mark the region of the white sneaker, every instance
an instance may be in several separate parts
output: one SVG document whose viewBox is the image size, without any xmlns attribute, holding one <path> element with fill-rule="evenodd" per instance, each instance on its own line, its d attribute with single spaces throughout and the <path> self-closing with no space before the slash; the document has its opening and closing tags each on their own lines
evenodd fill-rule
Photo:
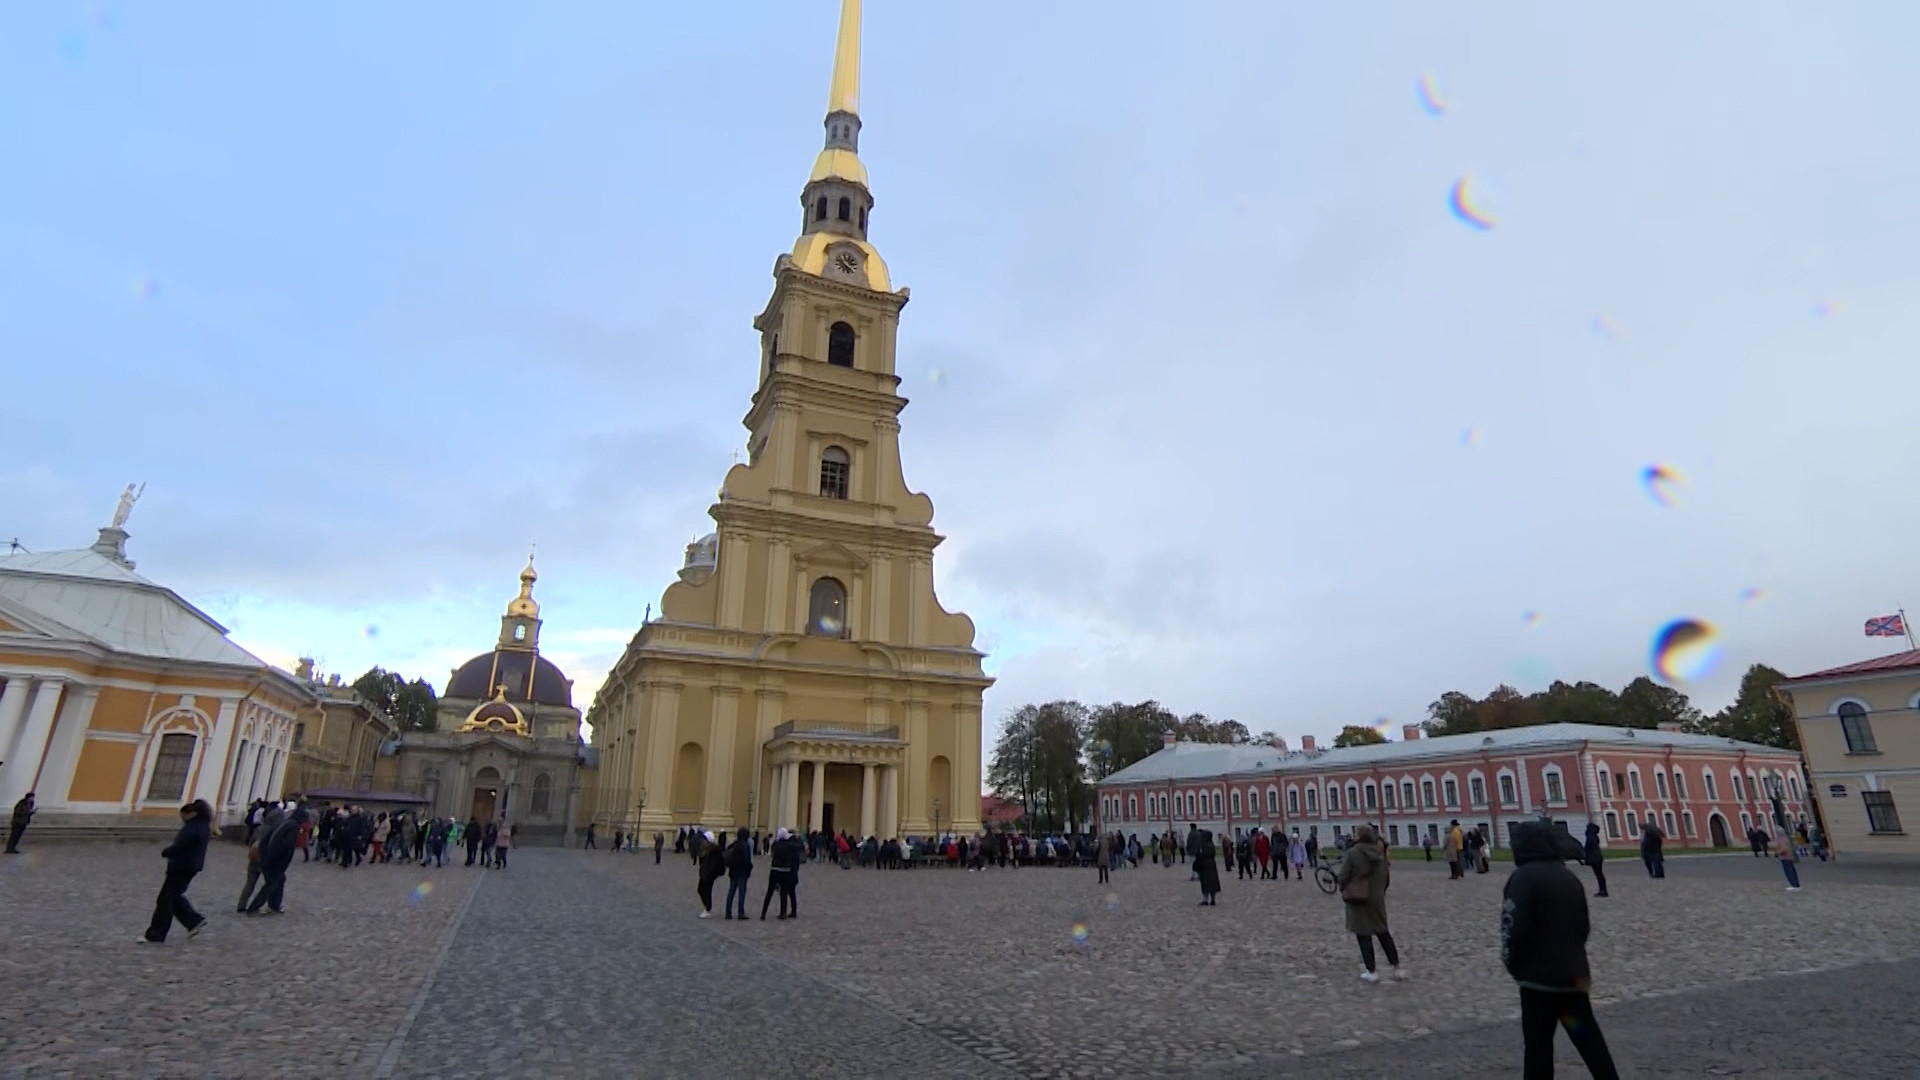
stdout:
<svg viewBox="0 0 1920 1080">
<path fill-rule="evenodd" d="M 1800 886 L 1788 886 L 1785 891 L 1800 891 Z"/>
<path fill-rule="evenodd" d="M 710 912 L 703 910 L 698 915 L 698 919 L 706 919 L 710 917 Z"/>
<path fill-rule="evenodd" d="M 1393 978 L 1397 981 L 1406 981 L 1409 977 L 1407 972 L 1402 967 L 1396 966 L 1393 969 Z"/>
<path fill-rule="evenodd" d="M 1374 984 L 1378 982 L 1379 978 L 1375 972 L 1363 970 L 1359 976 L 1361 981 L 1370 984 Z"/>
</svg>

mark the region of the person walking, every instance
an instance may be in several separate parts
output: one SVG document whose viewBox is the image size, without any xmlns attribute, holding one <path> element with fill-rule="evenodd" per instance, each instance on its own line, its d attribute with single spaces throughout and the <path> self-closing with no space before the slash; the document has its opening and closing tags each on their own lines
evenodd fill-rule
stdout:
<svg viewBox="0 0 1920 1080">
<path fill-rule="evenodd" d="M 512 846 L 512 835 L 515 827 L 503 820 L 500 824 L 494 838 L 493 869 L 507 869 L 507 859 L 508 853 Z"/>
<path fill-rule="evenodd" d="M 1464 876 L 1461 863 L 1463 856 L 1463 835 L 1457 819 L 1453 819 L 1449 824 L 1442 847 L 1442 857 L 1449 865 L 1449 879 L 1459 879 Z"/>
<path fill-rule="evenodd" d="M 597 849 L 596 838 L 596 823 L 590 822 L 585 834 L 583 849 Z"/>
<path fill-rule="evenodd" d="M 1788 883 L 1786 891 L 1799 891 L 1801 886 L 1796 864 L 1798 856 L 1793 838 L 1783 826 L 1777 833 L 1773 841 L 1774 852 L 1778 859 Z"/>
<path fill-rule="evenodd" d="M 1200 830 L 1196 828 L 1189 843 L 1189 854 L 1192 859 L 1193 872 L 1200 884 L 1202 892 L 1201 906 L 1217 906 L 1217 897 L 1221 890 L 1219 870 L 1217 864 L 1214 838 L 1211 830 Z"/>
<path fill-rule="evenodd" d="M 712 895 L 714 883 L 726 873 L 724 858 L 719 846 L 713 840 L 712 833 L 706 833 L 697 838 L 705 841 L 703 852 L 698 865 L 697 893 L 703 908 L 698 917 L 702 919 L 710 917 Z M 689 847 L 695 846 L 690 842 Z"/>
<path fill-rule="evenodd" d="M 1605 856 L 1601 838 L 1600 826 L 1596 823 L 1589 822 L 1586 827 L 1583 851 L 1584 862 L 1593 872 L 1597 885 L 1596 898 L 1608 897 L 1607 885 L 1603 865 Z"/>
<path fill-rule="evenodd" d="M 472 868 L 475 864 L 482 835 L 481 827 L 477 817 L 470 817 L 462 831 L 462 838 L 466 851 L 466 858 L 465 865 Z"/>
<path fill-rule="evenodd" d="M 262 864 L 262 850 L 266 837 L 276 831 L 283 822 L 284 812 L 276 805 L 264 810 L 259 822 L 250 832 L 247 844 L 247 862 L 245 883 L 236 907 L 236 913 L 246 913 L 250 898 L 255 894 L 257 885 L 265 873 Z"/>
<path fill-rule="evenodd" d="M 660 831 L 656 831 L 653 835 L 653 847 L 654 859 L 656 866 L 661 863 L 664 844 L 664 834 Z"/>
<path fill-rule="evenodd" d="M 178 921 L 192 937 L 198 934 L 207 922 L 188 901 L 185 894 L 193 878 L 203 869 L 205 856 L 211 833 L 212 809 L 205 800 L 197 799 L 181 808 L 182 825 L 174 840 L 161 854 L 168 861 L 165 877 L 156 900 L 153 917 L 147 930 L 138 940 L 145 944 L 163 944 L 174 921 Z"/>
<path fill-rule="evenodd" d="M 1110 871 L 1114 857 L 1114 838 L 1112 834 L 1104 833 L 1099 838 L 1096 862 L 1098 874 L 1097 883 L 1104 884 L 1110 883 Z"/>
<path fill-rule="evenodd" d="M 1345 904 L 1347 929 L 1356 936 L 1364 967 L 1360 977 L 1363 982 L 1378 983 L 1373 939 L 1377 937 L 1395 979 L 1402 980 L 1408 977 L 1400 964 L 1397 947 L 1390 933 L 1385 898 L 1390 882 L 1389 860 L 1372 825 L 1363 822 L 1356 828 L 1355 839 L 1344 854 L 1337 878 Z"/>
<path fill-rule="evenodd" d="M 306 810 L 297 808 L 275 825 L 266 828 L 259 842 L 259 868 L 264 880 L 256 895 L 249 902 L 243 897 L 242 913 L 250 915 L 257 914 L 263 905 L 273 914 L 282 914 L 285 883 L 301 831 L 307 820 Z"/>
<path fill-rule="evenodd" d="M 769 903 L 777 893 L 780 900 L 778 919 L 785 920 L 798 913 L 789 910 L 796 906 L 793 902 L 793 882 L 797 877 L 799 862 L 804 850 L 785 827 L 777 829 L 769 850 L 770 865 L 767 886 L 760 915 L 762 921 L 766 920 Z"/>
<path fill-rule="evenodd" d="M 743 826 L 738 828 L 735 840 L 727 847 L 725 858 L 728 880 L 728 889 L 723 906 L 726 920 L 733 919 L 737 901 L 738 919 L 746 920 L 746 905 L 753 862 L 748 829 Z"/>
<path fill-rule="evenodd" d="M 1664 878 L 1663 832 L 1650 820 L 1643 828 L 1640 848 L 1642 857 L 1650 876 L 1657 879 Z"/>
<path fill-rule="evenodd" d="M 1504 885 L 1501 919 L 1501 954 L 1504 965 L 1518 986 L 1521 1004 L 1524 1080 L 1549 1080 L 1554 1074 L 1555 1025 L 1563 1026 L 1594 1080 L 1617 1080 L 1618 1073 L 1593 1011 L 1589 993 L 1591 981 L 1586 945 L 1590 927 L 1585 894 L 1575 874 L 1565 866 L 1554 840 L 1537 821 L 1515 823 L 1512 843 L 1516 867 Z"/>
<path fill-rule="evenodd" d="M 13 807 L 4 850 L 4 854 L 20 854 L 18 844 L 36 811 L 36 801 L 34 792 L 28 792 Z"/>
</svg>

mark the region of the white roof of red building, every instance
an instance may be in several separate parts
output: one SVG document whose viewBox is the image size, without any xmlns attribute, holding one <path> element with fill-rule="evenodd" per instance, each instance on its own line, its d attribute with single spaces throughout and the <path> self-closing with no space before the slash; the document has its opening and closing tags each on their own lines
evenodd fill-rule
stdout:
<svg viewBox="0 0 1920 1080">
<path fill-rule="evenodd" d="M 1588 744 L 1598 749 L 1659 751 L 1669 748 L 1702 751 L 1742 752 L 1796 758 L 1795 752 L 1717 736 L 1597 725 L 1550 724 L 1317 751 L 1284 751 L 1267 744 L 1212 744 L 1181 742 L 1164 748 L 1100 781 L 1100 786 L 1214 778 L 1269 772 L 1323 772 L 1436 759 L 1471 757 L 1483 752 L 1509 753 Z"/>
</svg>

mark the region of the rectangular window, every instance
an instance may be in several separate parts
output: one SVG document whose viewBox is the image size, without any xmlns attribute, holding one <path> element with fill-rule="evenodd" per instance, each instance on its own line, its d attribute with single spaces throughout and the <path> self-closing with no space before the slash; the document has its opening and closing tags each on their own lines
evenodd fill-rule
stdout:
<svg viewBox="0 0 1920 1080">
<path fill-rule="evenodd" d="M 1242 804 L 1240 791 L 1236 790 L 1231 793 L 1231 803 L 1233 812 L 1235 816 L 1239 816 L 1242 812 Z"/>
<path fill-rule="evenodd" d="M 1686 836 L 1692 837 L 1697 835 L 1694 816 L 1692 812 L 1689 810 L 1682 812 L 1682 820 Z"/>
<path fill-rule="evenodd" d="M 1627 781 L 1625 775 L 1615 775 L 1615 791 L 1616 795 L 1625 796 L 1627 788 Z"/>
<path fill-rule="evenodd" d="M 1688 799 L 1688 791 L 1684 774 L 1676 770 L 1673 774 L 1672 780 L 1674 791 L 1674 795 L 1677 800 L 1684 801 Z"/>
<path fill-rule="evenodd" d="M 1338 812 L 1340 809 L 1340 789 L 1336 786 L 1330 786 L 1327 790 L 1326 802 L 1329 812 Z"/>
<path fill-rule="evenodd" d="M 1317 788 L 1309 786 L 1306 790 L 1306 809 L 1309 814 L 1317 813 L 1318 809 L 1317 800 Z"/>
<path fill-rule="evenodd" d="M 1278 794 L 1277 789 L 1269 788 L 1266 793 L 1267 805 L 1267 813 L 1274 815 L 1278 815 Z"/>
<path fill-rule="evenodd" d="M 1606 830 L 1608 837 L 1615 840 L 1620 839 L 1621 835 L 1617 815 L 1612 810 L 1605 813 Z"/>
<path fill-rule="evenodd" d="M 1555 771 L 1546 773 L 1544 777 L 1548 801 L 1555 804 L 1566 802 L 1561 773 Z"/>
<path fill-rule="evenodd" d="M 1876 834 L 1899 833 L 1903 832 L 1892 794 L 1885 791 L 1864 791 L 1862 795 L 1868 817 L 1870 832 Z"/>
<path fill-rule="evenodd" d="M 1709 771 L 1703 771 L 1703 782 L 1706 795 L 1709 801 L 1717 801 L 1718 797 L 1715 776 Z"/>
<path fill-rule="evenodd" d="M 1640 799 L 1644 797 L 1640 774 L 1632 771 L 1629 775 L 1632 797 L 1636 799 Z"/>
<path fill-rule="evenodd" d="M 146 799 L 177 801 L 182 799 L 192 760 L 196 739 L 195 735 L 184 733 L 170 733 L 162 736 L 158 747 Z"/>
<path fill-rule="evenodd" d="M 1670 836 L 1675 835 L 1675 819 L 1672 811 L 1664 811 L 1663 818 L 1665 829 L 1665 833 Z"/>
<path fill-rule="evenodd" d="M 1487 800 L 1484 779 L 1478 776 L 1470 778 L 1470 792 L 1473 805 L 1484 805 Z"/>
<path fill-rule="evenodd" d="M 845 500 L 848 496 L 849 463 L 829 458 L 823 458 L 820 470 L 820 493 L 821 497 Z"/>
<path fill-rule="evenodd" d="M 1655 776 L 1656 782 L 1656 789 L 1658 797 L 1663 800 L 1669 797 L 1667 778 L 1665 772 L 1656 772 Z"/>
<path fill-rule="evenodd" d="M 1877 748 L 1869 719 L 1865 711 L 1849 710 L 1844 707 L 1841 716 L 1842 726 L 1849 753 L 1877 753 Z"/>
<path fill-rule="evenodd" d="M 305 724 L 302 722 L 296 724 L 293 735 L 292 748 L 299 749 L 303 745 Z"/>
<path fill-rule="evenodd" d="M 1459 805 L 1457 784 L 1455 780 L 1449 778 L 1443 781 L 1444 792 L 1447 806 L 1457 808 Z"/>
<path fill-rule="evenodd" d="M 1424 806 L 1428 808 L 1434 808 L 1436 804 L 1434 786 L 1432 780 L 1426 780 L 1421 782 L 1421 787 Z"/>
<path fill-rule="evenodd" d="M 230 788 L 227 797 L 227 802 L 234 802 L 238 800 L 243 770 L 238 766 L 247 760 L 246 750 L 251 744 L 246 740 L 241 740 L 234 756 L 235 767 L 230 784 Z"/>
<path fill-rule="evenodd" d="M 1380 791 L 1380 796 L 1386 809 L 1394 809 L 1396 805 L 1395 790 L 1394 786 L 1390 783 L 1383 786 Z"/>
<path fill-rule="evenodd" d="M 1367 809 L 1373 809 L 1377 808 L 1377 789 L 1372 785 L 1368 785 L 1365 789 L 1365 800 Z"/>
<path fill-rule="evenodd" d="M 1640 824 L 1636 812 L 1630 810 L 1626 812 L 1625 817 L 1628 837 L 1638 837 L 1640 833 Z"/>
<path fill-rule="evenodd" d="M 1299 800 L 1299 793 L 1298 789 L 1289 789 L 1287 796 L 1289 814 L 1297 815 L 1300 811 Z"/>
<path fill-rule="evenodd" d="M 1403 806 L 1409 809 L 1414 808 L 1416 804 L 1414 790 L 1414 785 L 1410 782 L 1403 782 L 1401 786 L 1402 802 Z"/>
<path fill-rule="evenodd" d="M 1740 802 L 1745 800 L 1744 791 L 1741 776 L 1737 773 L 1733 773 L 1730 778 L 1733 801 Z"/>
<path fill-rule="evenodd" d="M 1390 845 L 1395 846 L 1400 846 L 1399 826 L 1396 824 L 1390 824 L 1388 827 Z"/>
<path fill-rule="evenodd" d="M 1216 819 L 1222 816 L 1222 796 L 1216 791 L 1212 796 L 1212 803 L 1213 815 Z"/>
<path fill-rule="evenodd" d="M 1509 775 L 1502 775 L 1498 778 L 1502 803 L 1506 805 L 1513 805 L 1517 803 L 1517 792 L 1514 778 Z"/>
</svg>

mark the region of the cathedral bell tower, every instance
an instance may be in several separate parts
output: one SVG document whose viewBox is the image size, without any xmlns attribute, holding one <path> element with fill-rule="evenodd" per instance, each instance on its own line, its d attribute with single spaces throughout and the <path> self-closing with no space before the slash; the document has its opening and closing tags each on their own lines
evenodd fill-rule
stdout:
<svg viewBox="0 0 1920 1080">
<path fill-rule="evenodd" d="M 501 630 L 498 647 L 502 649 L 537 652 L 540 627 L 542 623 L 539 604 L 532 598 L 532 590 L 537 577 L 530 554 L 528 564 L 519 574 L 520 588 L 519 595 L 510 601 L 501 622 Z"/>
<path fill-rule="evenodd" d="M 800 191 L 802 214 L 798 239 L 774 262 L 772 294 L 753 324 L 761 337 L 754 392 L 744 418 L 748 456 L 730 469 L 709 512 L 716 530 L 689 547 L 678 581 L 666 588 L 658 618 L 644 623 L 608 677 L 590 715 L 607 789 L 596 812 L 610 826 L 630 820 L 645 832 L 679 825 L 830 828 L 886 838 L 979 828 L 981 692 L 993 681 L 983 673 L 971 618 L 942 608 L 933 589 L 933 502 L 906 485 L 899 454 L 901 397 L 895 350 L 900 314 L 908 300 L 868 237 L 875 203 L 860 148 L 861 0 L 842 0 L 822 146 Z"/>
</svg>

